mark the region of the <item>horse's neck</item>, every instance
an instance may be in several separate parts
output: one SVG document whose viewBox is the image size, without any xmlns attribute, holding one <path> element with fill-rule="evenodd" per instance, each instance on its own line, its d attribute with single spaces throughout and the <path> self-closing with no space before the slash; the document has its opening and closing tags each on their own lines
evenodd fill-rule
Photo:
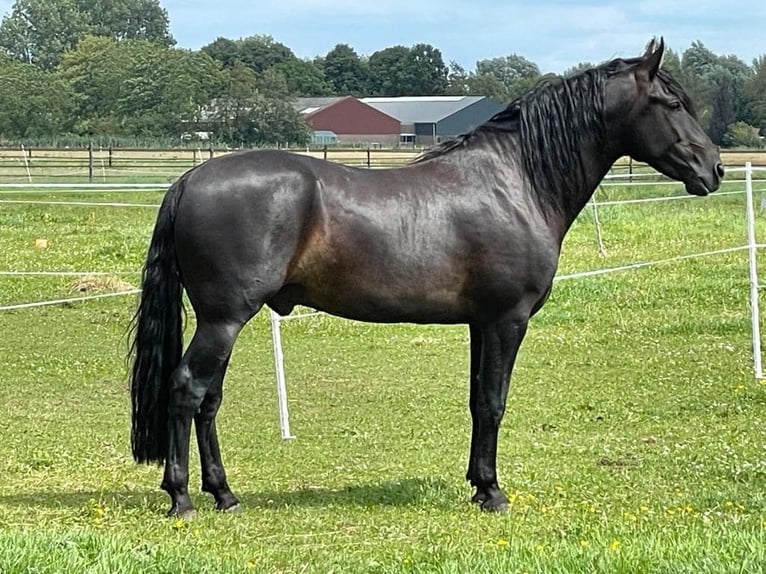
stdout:
<svg viewBox="0 0 766 574">
<path fill-rule="evenodd" d="M 570 191 L 570 197 L 561 205 L 565 205 L 565 212 L 561 214 L 563 222 L 562 238 L 572 224 L 588 203 L 603 179 L 608 173 L 611 167 L 621 154 L 606 145 L 586 140 L 582 145 L 580 155 L 584 177 L 582 184 L 575 190 Z M 558 193 L 563 193 L 559 189 Z"/>
</svg>

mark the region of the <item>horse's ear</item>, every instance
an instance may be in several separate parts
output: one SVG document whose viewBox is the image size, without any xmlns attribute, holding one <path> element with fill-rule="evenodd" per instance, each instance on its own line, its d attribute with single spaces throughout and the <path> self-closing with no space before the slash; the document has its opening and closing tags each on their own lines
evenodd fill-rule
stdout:
<svg viewBox="0 0 766 574">
<path fill-rule="evenodd" d="M 648 44 L 645 52 L 639 65 L 639 71 L 646 75 L 649 80 L 653 80 L 661 66 L 663 61 L 665 48 L 664 40 L 661 36 L 659 42 L 653 37 Z"/>
</svg>

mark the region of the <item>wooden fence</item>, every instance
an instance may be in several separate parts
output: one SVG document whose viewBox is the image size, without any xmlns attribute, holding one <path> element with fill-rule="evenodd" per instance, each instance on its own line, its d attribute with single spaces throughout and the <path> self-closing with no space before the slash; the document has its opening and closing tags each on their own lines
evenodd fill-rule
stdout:
<svg viewBox="0 0 766 574">
<path fill-rule="evenodd" d="M 231 150 L 208 148 L 149 149 L 107 148 L 91 146 L 87 148 L 29 148 L 21 146 L 13 148 L 0 148 L 0 183 L 33 182 L 139 182 L 152 182 L 163 183 L 173 181 L 184 171 L 210 158 L 231 153 Z M 401 166 L 413 160 L 423 150 L 417 149 L 348 149 L 331 147 L 317 150 L 295 149 L 291 151 L 351 166 L 373 169 Z M 766 166 L 766 151 L 726 151 L 722 153 L 725 165 L 743 165 L 748 160 L 755 166 Z M 613 173 L 633 173 L 644 168 L 624 157 L 613 168 Z"/>
</svg>

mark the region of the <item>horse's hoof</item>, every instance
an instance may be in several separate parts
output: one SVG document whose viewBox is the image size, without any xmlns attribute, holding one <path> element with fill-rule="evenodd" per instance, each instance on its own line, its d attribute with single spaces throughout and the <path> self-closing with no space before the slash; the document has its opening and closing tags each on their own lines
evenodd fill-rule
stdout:
<svg viewBox="0 0 766 574">
<path fill-rule="evenodd" d="M 229 513 L 238 513 L 241 509 L 240 504 L 237 498 L 231 493 L 228 493 L 220 497 L 216 498 L 215 509 L 218 511 Z"/>
<path fill-rule="evenodd" d="M 197 515 L 197 514 L 196 510 L 192 508 L 193 509 L 188 509 L 178 514 L 178 518 L 184 521 L 191 521 L 195 519 Z"/>
<path fill-rule="evenodd" d="M 471 502 L 477 504 L 481 505 L 488 499 L 488 495 L 484 492 L 477 491 L 471 498 Z"/>
<path fill-rule="evenodd" d="M 179 510 L 175 505 L 168 510 L 166 514 L 168 517 L 175 518 L 185 521 L 190 521 L 196 518 L 196 509 L 192 508 L 187 508 L 183 510 Z"/>
<path fill-rule="evenodd" d="M 504 513 L 508 511 L 509 507 L 507 500 L 503 499 L 494 499 L 490 498 L 481 503 L 481 508 L 483 511 L 500 514 Z"/>
<path fill-rule="evenodd" d="M 237 502 L 237 503 L 225 508 L 219 508 L 218 510 L 224 513 L 231 514 L 237 514 L 242 512 L 242 508 L 241 504 Z"/>
<path fill-rule="evenodd" d="M 488 512 L 501 513 L 508 510 L 508 500 L 504 493 L 497 487 L 491 488 L 477 488 L 476 493 L 471 497 L 471 502 L 479 505 L 482 510 Z"/>
</svg>

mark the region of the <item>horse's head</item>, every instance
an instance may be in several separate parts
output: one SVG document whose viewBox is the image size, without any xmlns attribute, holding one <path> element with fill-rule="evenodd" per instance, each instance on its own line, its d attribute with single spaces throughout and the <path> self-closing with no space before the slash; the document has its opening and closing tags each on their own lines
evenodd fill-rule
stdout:
<svg viewBox="0 0 766 574">
<path fill-rule="evenodd" d="M 724 170 L 717 146 L 713 144 L 698 122 L 691 101 L 677 82 L 661 68 L 665 45 L 661 38 L 658 44 L 652 39 L 643 57 L 621 61 L 606 84 L 604 108 L 608 125 L 617 126 L 622 151 L 639 161 L 645 162 L 669 177 L 684 182 L 688 194 L 705 195 L 718 189 Z"/>
</svg>

